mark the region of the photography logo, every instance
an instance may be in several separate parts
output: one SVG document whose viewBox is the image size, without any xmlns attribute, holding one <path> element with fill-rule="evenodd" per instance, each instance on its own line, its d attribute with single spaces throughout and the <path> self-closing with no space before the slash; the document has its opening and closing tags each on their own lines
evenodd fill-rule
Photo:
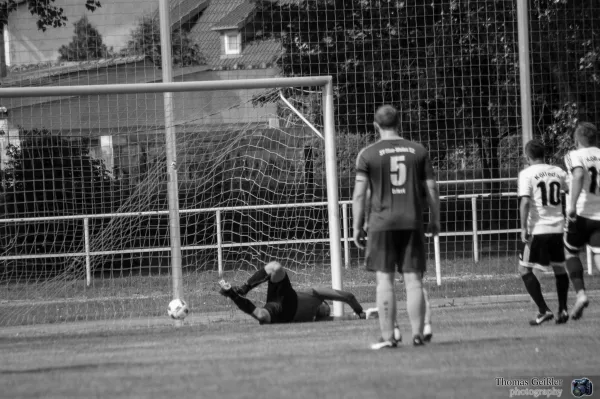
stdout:
<svg viewBox="0 0 600 399">
<path fill-rule="evenodd" d="M 587 378 L 580 378 L 578 379 L 572 380 L 571 387 L 571 392 L 574 397 L 580 397 L 591 396 L 593 392 L 593 385 L 591 381 Z"/>
</svg>

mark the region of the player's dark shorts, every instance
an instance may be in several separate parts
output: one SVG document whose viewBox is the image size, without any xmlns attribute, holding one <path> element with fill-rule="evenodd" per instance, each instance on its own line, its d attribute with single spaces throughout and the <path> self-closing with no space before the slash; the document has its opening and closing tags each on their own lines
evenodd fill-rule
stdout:
<svg viewBox="0 0 600 399">
<path fill-rule="evenodd" d="M 292 322 L 297 311 L 298 299 L 296 291 L 292 287 L 290 280 L 286 272 L 285 277 L 280 282 L 274 283 L 269 280 L 268 285 L 266 303 L 264 307 L 269 313 L 271 317 L 271 323 L 287 323 Z"/>
<path fill-rule="evenodd" d="M 520 259 L 519 264 L 526 267 L 535 268 L 548 272 L 551 266 L 564 266 L 565 260 L 563 237 L 562 233 L 555 233 L 553 234 L 541 234 L 533 235 L 528 244 L 522 243 L 521 250 L 519 254 Z"/>
<path fill-rule="evenodd" d="M 587 244 L 592 248 L 592 250 L 600 251 L 600 221 L 577 216 L 574 222 L 567 220 L 567 227 L 564 236 L 564 245 L 570 252 L 577 253 L 581 248 Z"/>
<path fill-rule="evenodd" d="M 396 270 L 400 273 L 419 273 L 423 274 L 426 270 L 426 259 L 424 237 L 423 231 L 417 230 L 395 230 L 393 231 L 377 231 L 369 232 L 367 244 L 366 265 L 367 270 L 372 271 L 381 271 L 393 274 Z"/>
</svg>

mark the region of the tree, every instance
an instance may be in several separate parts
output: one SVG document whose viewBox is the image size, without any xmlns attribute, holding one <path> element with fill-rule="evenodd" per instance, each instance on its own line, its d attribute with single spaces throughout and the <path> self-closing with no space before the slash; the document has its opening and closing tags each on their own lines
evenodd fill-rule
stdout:
<svg viewBox="0 0 600 399">
<path fill-rule="evenodd" d="M 160 29 L 159 20 L 158 16 L 143 16 L 139 22 L 138 26 L 132 30 L 130 39 L 127 44 L 126 48 L 122 51 L 124 55 L 143 55 L 153 63 L 160 66 L 162 61 L 161 52 Z M 191 40 L 186 30 L 178 28 L 172 30 L 171 35 L 173 64 L 180 66 L 201 65 L 205 63 L 205 59 L 202 54 L 198 45 Z"/>
<path fill-rule="evenodd" d="M 46 31 L 48 26 L 55 28 L 65 26 L 68 20 L 64 13 L 63 9 L 52 4 L 56 0 L 47 0 L 43 1 L 35 0 L 27 0 L 28 7 L 31 14 L 38 17 L 36 23 L 38 30 Z M 17 0 L 0 0 L 0 43 L 2 50 L 4 47 L 4 27 L 8 22 L 8 18 L 9 14 L 17 9 Z M 7 72 L 5 56 L 4 51 L 0 51 L 0 78 L 6 76 Z M 85 0 L 85 6 L 88 11 L 92 12 L 102 6 L 98 0 Z"/>
<path fill-rule="evenodd" d="M 517 130 L 518 90 L 516 11 L 513 0 L 443 1 L 407 6 L 405 1 L 387 0 L 306 0 L 298 2 L 259 2 L 256 17 L 256 28 L 262 37 L 280 37 L 283 49 L 278 64 L 285 76 L 333 75 L 336 124 L 343 133 L 372 134 L 372 117 L 375 104 L 391 103 L 402 109 L 404 130 L 414 138 L 427 144 L 434 158 L 444 161 L 448 151 L 456 147 L 469 148 L 474 142 L 479 150 L 485 178 L 499 177 L 498 147 L 501 140 Z"/>
<path fill-rule="evenodd" d="M 27 2 L 30 13 L 38 18 L 36 22 L 38 29 L 44 31 L 49 27 L 55 28 L 65 26 L 68 20 L 64 13 L 63 8 L 54 5 L 55 0 L 48 0 L 44 1 L 34 0 L 27 0 Z M 0 0 L 0 19 L 1 29 L 7 23 L 9 14 L 17 9 L 17 0 Z M 87 10 L 93 12 L 102 5 L 99 0 L 85 0 L 85 7 Z"/>
<path fill-rule="evenodd" d="M 103 43 L 102 36 L 98 31 L 89 21 L 86 15 L 74 24 L 74 35 L 71 42 L 67 45 L 61 46 L 58 51 L 60 55 L 59 60 L 64 61 L 83 61 L 104 58 L 109 56 L 109 50 Z"/>
<path fill-rule="evenodd" d="M 553 162 L 561 164 L 564 154 L 571 148 L 572 142 L 571 137 L 574 127 L 578 121 L 588 121 L 596 124 L 600 119 L 600 16 L 597 1 L 591 0 L 572 1 L 560 0 L 533 0 L 530 13 L 532 44 L 531 48 L 533 81 L 532 92 L 534 126 L 537 130 L 536 135 L 542 137 L 549 148 L 553 150 Z"/>
<path fill-rule="evenodd" d="M 118 208 L 122 196 L 120 183 L 112 179 L 102 160 L 91 157 L 86 143 L 74 142 L 57 135 L 52 135 L 46 128 L 20 132 L 21 142 L 19 146 L 9 145 L 7 149 L 9 160 L 2 179 L 6 185 L 3 189 L 0 213 L 2 218 L 19 217 L 49 217 L 112 212 Z M 81 223 L 62 220 L 44 222 L 43 233 L 38 232 L 39 224 L 3 224 L 0 228 L 0 246 L 6 254 L 28 254 L 64 252 L 72 249 L 75 243 L 81 242 L 82 228 Z"/>
</svg>

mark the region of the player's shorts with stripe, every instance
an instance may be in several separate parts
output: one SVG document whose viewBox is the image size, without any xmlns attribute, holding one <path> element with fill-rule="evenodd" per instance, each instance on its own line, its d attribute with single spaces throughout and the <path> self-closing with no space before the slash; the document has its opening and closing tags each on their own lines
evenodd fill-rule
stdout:
<svg viewBox="0 0 600 399">
<path fill-rule="evenodd" d="M 572 221 L 567 221 L 567 227 L 564 236 L 564 246 L 571 252 L 578 252 L 581 248 L 587 244 L 594 249 L 600 251 L 600 221 L 577 216 L 574 222 Z"/>
<path fill-rule="evenodd" d="M 271 323 L 287 323 L 292 322 L 297 311 L 298 299 L 297 293 L 292 286 L 290 280 L 286 272 L 285 276 L 281 281 L 274 283 L 269 280 L 268 284 L 266 304 L 263 306 L 269 313 L 271 317 Z"/>
<path fill-rule="evenodd" d="M 563 239 L 562 234 L 558 233 L 552 234 L 541 234 L 533 235 L 529 243 L 522 243 L 521 250 L 519 256 L 520 259 L 519 264 L 525 267 L 536 268 L 545 271 L 550 271 L 552 266 L 564 266 L 565 262 Z"/>
<path fill-rule="evenodd" d="M 424 235 L 422 231 L 418 230 L 395 230 L 393 231 L 379 231 L 369 232 L 367 244 L 366 265 L 367 270 L 372 271 L 381 271 L 393 274 L 396 270 L 400 273 L 421 273 L 421 276 L 426 270 L 426 261 Z"/>
</svg>

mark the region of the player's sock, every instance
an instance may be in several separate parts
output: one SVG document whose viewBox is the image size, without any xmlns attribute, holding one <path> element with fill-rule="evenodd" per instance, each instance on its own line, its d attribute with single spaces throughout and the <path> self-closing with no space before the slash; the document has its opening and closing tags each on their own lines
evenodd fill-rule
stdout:
<svg viewBox="0 0 600 399">
<path fill-rule="evenodd" d="M 413 336 L 421 336 L 423 332 L 425 313 L 425 303 L 422 285 L 422 281 L 416 279 L 406 280 L 406 276 L 405 278 L 407 301 L 407 309 L 411 325 Z"/>
<path fill-rule="evenodd" d="M 539 281 L 536 276 L 532 273 L 528 273 L 521 276 L 528 292 L 538 307 L 540 314 L 544 314 L 549 309 L 543 297 Z"/>
<path fill-rule="evenodd" d="M 426 323 L 424 326 L 423 333 L 423 340 L 426 342 L 430 342 L 432 338 L 433 333 L 432 332 L 432 328 L 430 323 Z"/>
<path fill-rule="evenodd" d="M 431 315 L 430 303 L 429 302 L 427 290 L 423 289 L 423 293 L 425 302 L 425 311 L 424 324 L 423 333 L 424 341 L 426 342 L 430 342 L 432 338 Z"/>
<path fill-rule="evenodd" d="M 246 283 L 240 286 L 236 287 L 236 292 L 240 295 L 245 295 L 251 290 L 261 284 L 268 281 L 270 277 L 268 273 L 266 272 L 265 268 L 262 268 L 257 271 L 248 279 Z"/>
<path fill-rule="evenodd" d="M 585 289 L 583 277 L 584 272 L 582 263 L 579 257 L 572 257 L 566 260 L 566 266 L 569 276 L 570 280 L 573 285 L 575 292 L 579 293 L 581 291 Z"/>
<path fill-rule="evenodd" d="M 379 313 L 379 320 L 382 338 L 385 340 L 393 340 L 394 334 L 394 328 L 396 320 L 396 302 L 394 288 L 391 283 L 384 282 L 380 282 L 377 287 L 377 302 Z"/>
<path fill-rule="evenodd" d="M 555 276 L 556 282 L 557 296 L 558 294 L 559 313 L 567 310 L 567 302 L 569 286 L 569 278 L 567 274 L 559 274 Z"/>
</svg>

